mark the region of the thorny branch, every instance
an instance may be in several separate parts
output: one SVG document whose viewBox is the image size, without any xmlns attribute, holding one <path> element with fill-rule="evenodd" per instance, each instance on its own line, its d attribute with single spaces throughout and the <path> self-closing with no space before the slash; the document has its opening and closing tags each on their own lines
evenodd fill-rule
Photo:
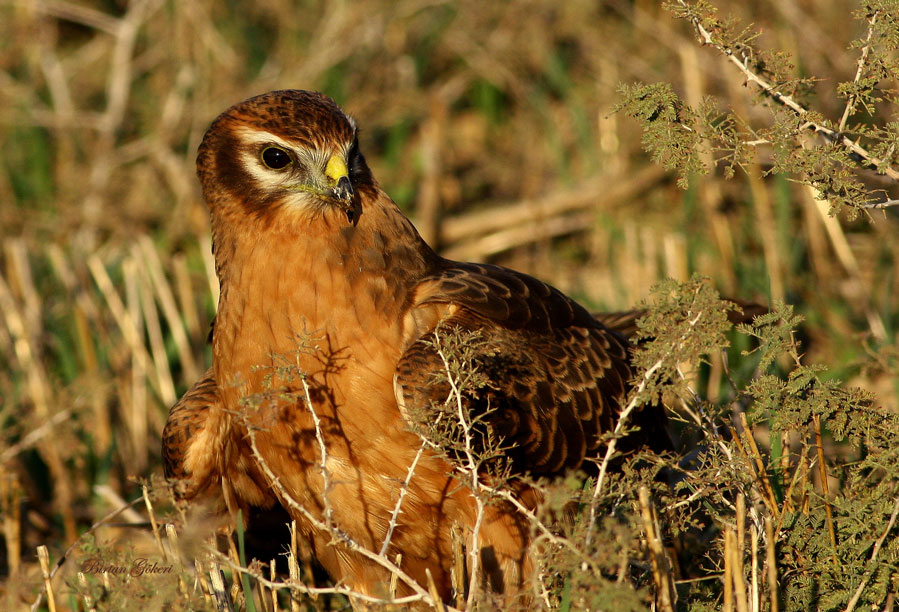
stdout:
<svg viewBox="0 0 899 612">
<path fill-rule="evenodd" d="M 321 424 L 316 412 L 312 401 L 309 387 L 305 375 L 301 375 L 301 380 L 304 392 L 304 398 L 313 420 L 314 424 L 316 439 L 319 445 L 320 461 L 319 466 L 323 481 L 323 491 L 322 495 L 323 501 L 325 522 L 330 528 L 333 524 L 333 510 L 331 507 L 328 496 L 330 489 L 330 481 L 329 472 L 327 466 L 327 450 L 323 438 Z"/>
<path fill-rule="evenodd" d="M 416 594 L 394 599 L 384 599 L 362 593 L 341 586 L 325 587 L 309 587 L 301 582 L 293 581 L 278 581 L 265 578 L 262 574 L 250 568 L 244 567 L 236 563 L 227 556 L 220 553 L 216 555 L 219 562 L 231 568 L 232 570 L 249 576 L 267 588 L 272 589 L 287 589 L 315 597 L 322 595 L 342 595 L 366 603 L 386 605 L 402 605 L 422 601 L 422 597 Z"/>
<path fill-rule="evenodd" d="M 590 503 L 589 520 L 589 525 L 594 525 L 597 515 L 598 503 L 611 460 L 614 455 L 618 440 L 629 421 L 630 415 L 642 404 L 644 392 L 656 371 L 661 368 L 668 355 L 658 360 L 644 372 L 638 385 L 631 393 L 631 398 L 619 415 L 613 434 L 606 447 L 606 451 L 603 457 Z M 704 314 L 702 310 L 689 322 L 689 327 L 677 342 L 668 351 L 669 355 L 678 350 Z M 589 550 L 593 534 L 593 529 L 588 529 L 585 540 L 585 548 Z"/>
<path fill-rule="evenodd" d="M 794 112 L 797 116 L 805 118 L 810 113 L 807 109 L 789 95 L 777 90 L 774 85 L 751 69 L 748 64 L 748 59 L 741 59 L 733 47 L 716 39 L 696 16 L 689 16 L 690 20 L 705 44 L 712 46 L 720 52 L 743 73 L 747 80 L 756 84 L 766 96 Z M 863 160 L 866 166 L 884 174 L 890 178 L 899 181 L 899 171 L 889 166 L 882 160 L 874 156 L 866 149 L 842 133 L 845 121 L 841 120 L 839 130 L 834 130 L 815 121 L 806 121 L 802 127 L 822 135 L 831 142 L 840 144 Z M 678 0 L 679 5 L 689 9 L 689 4 L 684 0 Z M 863 50 L 863 57 L 866 56 L 868 44 Z M 850 96 L 850 102 L 854 105 L 854 98 Z M 873 26 L 873 17 L 869 24 Z M 864 61 L 865 57 L 858 61 Z"/>
<path fill-rule="evenodd" d="M 399 495 L 396 504 L 392 513 L 385 538 L 379 553 L 379 554 L 386 557 L 393 534 L 398 523 L 398 518 L 401 512 L 401 508 L 409 487 L 416 468 L 427 446 L 427 441 L 423 441 L 408 469 L 407 475 L 400 488 Z M 438 421 L 441 415 L 438 415 Z"/>
<path fill-rule="evenodd" d="M 476 502 L 477 514 L 471 537 L 470 555 L 470 587 L 466 607 L 471 610 L 478 590 L 478 582 L 480 554 L 479 536 L 485 512 L 485 506 L 483 497 L 480 493 L 481 486 L 478 474 L 478 462 L 475 457 L 472 443 L 471 426 L 466 413 L 461 390 L 451 369 L 449 361 L 441 346 L 439 333 L 435 332 L 435 348 L 443 363 L 451 391 L 447 400 L 455 402 L 457 417 L 463 434 L 465 455 L 467 464 L 466 469 L 471 479 L 472 494 Z"/>
<path fill-rule="evenodd" d="M 384 556 L 376 553 L 359 544 L 348 534 L 340 530 L 338 526 L 326 523 L 317 517 L 302 504 L 297 501 L 282 485 L 278 476 L 274 473 L 261 453 L 256 442 L 256 430 L 250 426 L 248 433 L 251 451 L 253 456 L 279 498 L 285 506 L 299 513 L 309 524 L 314 529 L 330 535 L 349 550 L 361 555 L 382 567 L 409 586 L 420 600 L 433 607 L 437 607 L 441 603 L 436 600 L 415 580 L 394 563 Z M 320 423 L 316 422 L 316 433 L 317 437 L 321 436 Z M 363 594 L 353 591 L 352 596 L 368 597 Z M 444 606 L 446 610 L 452 611 L 452 608 Z"/>
</svg>

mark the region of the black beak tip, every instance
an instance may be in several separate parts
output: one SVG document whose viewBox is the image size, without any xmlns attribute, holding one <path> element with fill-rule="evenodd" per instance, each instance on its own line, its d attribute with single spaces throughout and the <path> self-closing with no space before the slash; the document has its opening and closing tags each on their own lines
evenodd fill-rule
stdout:
<svg viewBox="0 0 899 612">
<path fill-rule="evenodd" d="M 346 176 L 342 176 L 338 180 L 333 190 L 333 194 L 336 199 L 342 202 L 348 202 L 352 199 L 354 192 L 350 179 Z"/>
</svg>

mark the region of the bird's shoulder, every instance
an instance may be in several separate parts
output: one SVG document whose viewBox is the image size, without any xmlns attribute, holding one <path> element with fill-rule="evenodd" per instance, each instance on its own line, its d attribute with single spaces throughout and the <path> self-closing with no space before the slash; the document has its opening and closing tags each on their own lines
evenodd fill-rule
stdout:
<svg viewBox="0 0 899 612">
<path fill-rule="evenodd" d="M 406 318 L 406 347 L 395 374 L 395 389 L 400 406 L 411 419 L 421 418 L 447 397 L 447 350 L 456 345 L 459 337 L 472 339 L 466 353 L 469 365 L 487 379 L 482 389 L 468 393 L 468 413 L 486 423 L 493 435 L 498 434 L 517 449 L 509 453 L 520 470 L 536 473 L 553 473 L 580 466 L 585 458 L 597 452 L 602 432 L 611 430 L 632 376 L 629 346 L 625 338 L 603 325 L 579 304 L 555 288 L 528 275 L 493 265 L 446 262 L 441 268 L 418 284 L 415 303 Z"/>
<path fill-rule="evenodd" d="M 550 334 L 555 330 L 573 327 L 606 329 L 592 317 L 586 309 L 557 289 L 529 275 L 496 265 L 457 262 L 443 260 L 440 266 L 429 275 L 420 280 L 415 291 L 415 307 L 425 308 L 441 304 L 468 311 L 492 325 L 512 330 L 526 330 L 532 333 Z"/>
</svg>

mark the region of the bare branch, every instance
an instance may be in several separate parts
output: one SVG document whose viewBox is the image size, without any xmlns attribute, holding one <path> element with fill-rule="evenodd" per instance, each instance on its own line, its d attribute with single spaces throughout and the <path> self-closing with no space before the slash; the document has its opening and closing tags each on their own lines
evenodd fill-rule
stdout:
<svg viewBox="0 0 899 612">
<path fill-rule="evenodd" d="M 397 524 L 402 505 L 418 463 L 428 445 L 427 441 L 423 440 L 412 462 L 409 467 L 406 477 L 402 484 L 396 504 L 392 513 L 387 532 L 379 554 L 383 556 L 386 556 L 395 529 Z M 438 415 L 438 418 L 443 415 Z"/>
<path fill-rule="evenodd" d="M 871 40 L 873 36 L 874 28 L 878 15 L 878 11 L 874 10 L 868 20 L 868 28 L 866 40 L 857 63 L 857 70 L 853 80 L 853 84 L 858 84 L 863 73 L 869 52 Z M 848 98 L 837 129 L 839 133 L 844 131 L 849 117 L 854 113 L 856 105 L 858 101 L 858 93 L 851 93 Z"/>
</svg>

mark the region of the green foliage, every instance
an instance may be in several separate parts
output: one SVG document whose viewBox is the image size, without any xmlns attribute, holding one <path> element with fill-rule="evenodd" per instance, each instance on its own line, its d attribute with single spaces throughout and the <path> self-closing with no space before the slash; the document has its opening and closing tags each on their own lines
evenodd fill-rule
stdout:
<svg viewBox="0 0 899 612">
<path fill-rule="evenodd" d="M 688 187 L 688 177 L 694 173 L 704 173 L 708 171 L 701 160 L 701 138 L 696 129 L 697 119 L 696 113 L 682 102 L 667 83 L 636 86 L 620 85 L 619 92 L 624 100 L 614 108 L 616 112 L 621 111 L 643 122 L 644 132 L 642 142 L 645 149 L 651 153 L 653 161 L 661 164 L 668 170 L 676 170 L 680 177 L 677 183 L 683 188 Z"/>
<path fill-rule="evenodd" d="M 885 174 L 895 181 L 899 176 L 897 168 L 896 126 L 892 120 L 876 124 L 877 103 L 897 100 L 892 89 L 898 63 L 899 31 L 896 27 L 899 4 L 894 0 L 864 2 L 854 16 L 867 24 L 867 36 L 851 43 L 860 55 L 854 80 L 837 84 L 835 94 L 846 99 L 841 119 L 830 119 L 807 104 L 815 77 L 793 77 L 794 67 L 788 55 L 755 47 L 757 34 L 751 26 L 740 28 L 734 19 L 720 20 L 717 9 L 703 0 L 693 3 L 680 0 L 665 5 L 677 17 L 691 22 L 702 39 L 736 65 L 734 79 L 742 76 L 752 83 L 770 112 L 769 124 L 755 127 L 749 116 L 741 117 L 732 111 L 720 112 L 721 103 L 709 97 L 696 109 L 682 103 L 667 83 L 620 87 L 623 100 L 616 108 L 643 123 L 643 144 L 657 162 L 679 173 L 679 184 L 685 187 L 692 173 L 706 174 L 712 165 L 723 165 L 725 177 L 732 178 L 735 166 L 743 167 L 754 158 L 756 148 L 770 148 L 773 164 L 767 172 L 790 175 L 814 188 L 821 199 L 830 200 L 832 215 L 845 209 L 851 218 L 883 199 L 884 190 L 870 186 L 863 173 Z M 700 144 L 714 154 L 705 162 Z"/>
</svg>

